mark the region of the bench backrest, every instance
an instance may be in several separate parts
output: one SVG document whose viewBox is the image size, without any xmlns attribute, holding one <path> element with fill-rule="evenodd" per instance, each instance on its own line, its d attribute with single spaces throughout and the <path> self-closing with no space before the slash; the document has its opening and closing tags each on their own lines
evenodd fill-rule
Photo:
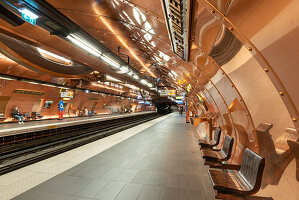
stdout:
<svg viewBox="0 0 299 200">
<path fill-rule="evenodd" d="M 25 118 L 26 117 L 30 117 L 30 113 L 24 113 Z"/>
<path fill-rule="evenodd" d="M 4 117 L 4 113 L 0 113 L 0 117 Z"/>
<path fill-rule="evenodd" d="M 234 140 L 233 138 L 227 135 L 225 135 L 225 136 L 222 149 L 221 150 L 224 155 L 225 155 L 226 159 L 229 159 L 231 157 L 232 147 L 233 149 Z"/>
<path fill-rule="evenodd" d="M 263 172 L 265 164 L 265 159 L 252 151 L 250 149 L 246 148 L 244 153 L 243 156 L 240 170 L 238 172 L 240 176 L 244 179 L 250 188 L 252 194 L 257 192 L 260 188 L 262 179 Z"/>
<path fill-rule="evenodd" d="M 213 140 L 215 142 L 215 146 L 217 146 L 219 144 L 221 133 L 221 129 L 217 127 L 216 127 L 214 131 L 214 135 Z"/>
</svg>

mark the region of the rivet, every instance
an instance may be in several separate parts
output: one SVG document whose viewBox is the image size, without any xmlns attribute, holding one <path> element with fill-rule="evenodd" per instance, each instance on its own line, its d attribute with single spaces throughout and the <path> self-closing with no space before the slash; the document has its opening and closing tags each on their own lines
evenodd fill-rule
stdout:
<svg viewBox="0 0 299 200">
<path fill-rule="evenodd" d="M 296 122 L 297 122 L 297 119 L 296 118 L 292 118 L 293 121 Z"/>
<path fill-rule="evenodd" d="M 264 71 L 267 72 L 268 72 L 268 68 L 265 68 Z"/>
<path fill-rule="evenodd" d="M 250 47 L 247 48 L 249 49 L 247 50 L 252 51 L 252 48 Z"/>
<path fill-rule="evenodd" d="M 232 87 L 234 87 L 233 84 Z"/>
<path fill-rule="evenodd" d="M 248 116 L 250 115 L 246 113 L 246 116 Z"/>
<path fill-rule="evenodd" d="M 282 96 L 284 96 L 284 92 L 280 92 L 278 93 Z"/>
<path fill-rule="evenodd" d="M 213 13 L 214 15 L 215 11 L 214 9 L 210 11 L 212 12 L 210 13 Z"/>
<path fill-rule="evenodd" d="M 229 30 L 233 31 L 235 29 L 232 27 L 230 27 Z"/>
<path fill-rule="evenodd" d="M 252 129 L 252 132 L 254 132 L 254 129 Z"/>
<path fill-rule="evenodd" d="M 243 101 L 241 98 L 240 101 Z"/>
<path fill-rule="evenodd" d="M 222 72 L 223 75 L 226 73 Z"/>
</svg>

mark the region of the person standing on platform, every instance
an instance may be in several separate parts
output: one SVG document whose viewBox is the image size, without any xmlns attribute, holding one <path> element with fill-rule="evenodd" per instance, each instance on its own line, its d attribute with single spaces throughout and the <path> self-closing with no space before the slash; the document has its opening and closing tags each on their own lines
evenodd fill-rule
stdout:
<svg viewBox="0 0 299 200">
<path fill-rule="evenodd" d="M 85 116 L 87 116 L 91 117 L 92 115 L 91 111 L 88 111 L 87 107 L 86 106 L 84 110 Z"/>
<path fill-rule="evenodd" d="M 179 112 L 182 117 L 183 110 L 183 107 L 181 105 L 179 108 Z"/>
<path fill-rule="evenodd" d="M 18 123 L 20 124 L 24 124 L 24 119 L 21 113 L 20 112 L 20 111 L 17 106 L 12 110 L 12 114 L 11 112 L 13 118 L 17 118 L 18 119 Z"/>
<path fill-rule="evenodd" d="M 63 115 L 64 103 L 61 99 L 59 102 L 59 106 L 58 104 L 59 108 L 59 119 L 62 120 L 63 119 Z"/>
</svg>

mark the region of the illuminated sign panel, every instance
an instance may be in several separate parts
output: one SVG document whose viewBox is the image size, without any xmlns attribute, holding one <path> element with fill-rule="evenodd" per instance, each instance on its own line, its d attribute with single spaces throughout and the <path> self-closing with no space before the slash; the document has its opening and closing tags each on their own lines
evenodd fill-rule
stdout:
<svg viewBox="0 0 299 200">
<path fill-rule="evenodd" d="M 65 92 L 61 92 L 61 97 L 64 98 L 73 98 L 73 92 L 71 91 L 67 91 Z"/>
<path fill-rule="evenodd" d="M 20 10 L 20 11 L 22 14 L 22 19 L 35 26 L 36 24 L 36 20 L 38 17 L 37 15 L 33 13 L 29 10 L 25 8 L 25 9 Z"/>
<path fill-rule="evenodd" d="M 161 97 L 162 96 L 176 96 L 176 90 L 158 90 L 158 91 Z"/>
<path fill-rule="evenodd" d="M 188 61 L 189 47 L 189 34 L 190 28 L 189 24 L 190 18 L 190 10 L 191 12 L 190 6 L 191 0 L 163 0 L 164 11 L 166 16 L 166 19 L 170 36 L 172 43 L 173 51 L 186 62 Z"/>
</svg>

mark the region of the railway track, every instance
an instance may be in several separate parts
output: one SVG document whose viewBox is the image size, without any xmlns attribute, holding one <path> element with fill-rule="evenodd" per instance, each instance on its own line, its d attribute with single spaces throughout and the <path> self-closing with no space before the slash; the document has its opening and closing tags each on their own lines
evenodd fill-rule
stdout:
<svg viewBox="0 0 299 200">
<path fill-rule="evenodd" d="M 1 145 L 0 166 L 0 175 L 7 173 L 20 168 L 48 158 L 92 142 L 111 135 L 154 119 L 159 117 L 162 115 L 155 113 L 147 114 L 135 116 L 129 116 L 124 118 L 112 119 L 104 121 L 96 122 L 86 126 L 85 123 L 81 128 L 75 127 L 77 128 L 68 127 L 67 131 L 62 131 L 58 133 L 53 130 L 49 130 L 42 135 L 36 134 L 39 137 L 27 137 L 27 140 L 20 139 L 13 142 L 5 143 Z M 31 132 L 26 134 L 30 136 Z M 54 133 L 56 134 L 49 134 Z"/>
</svg>

